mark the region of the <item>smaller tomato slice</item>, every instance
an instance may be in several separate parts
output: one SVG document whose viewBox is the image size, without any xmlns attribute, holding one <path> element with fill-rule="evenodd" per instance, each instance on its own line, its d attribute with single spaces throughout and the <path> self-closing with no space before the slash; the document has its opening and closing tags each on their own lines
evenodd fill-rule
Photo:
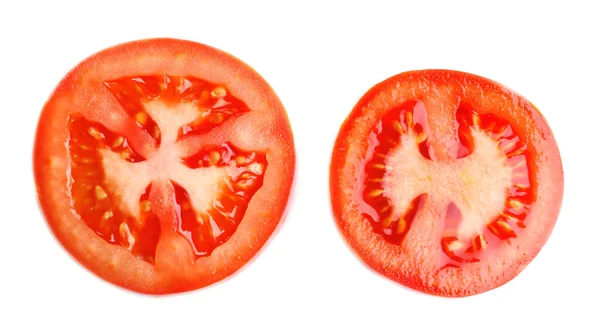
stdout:
<svg viewBox="0 0 600 331">
<path fill-rule="evenodd" d="M 461 72 L 441 70 L 426 70 L 403 73 L 376 85 L 360 100 L 342 126 L 334 148 L 330 172 L 330 186 L 333 209 L 338 226 L 353 251 L 369 266 L 386 277 L 423 292 L 445 296 L 464 296 L 476 294 L 495 288 L 511 280 L 535 257 L 550 235 L 559 213 L 563 191 L 562 164 L 557 146 L 549 126 L 534 106 L 521 96 L 497 83 L 481 77 Z"/>
<path fill-rule="evenodd" d="M 214 283 L 234 273 L 255 256 L 284 217 L 294 175 L 295 157 L 292 133 L 286 113 L 274 92 L 260 76 L 245 64 L 229 55 L 204 45 L 182 40 L 152 39 L 123 44 L 100 52 L 82 62 L 63 79 L 42 111 L 34 148 L 34 169 L 39 201 L 50 227 L 61 243 L 83 266 L 112 283 L 137 292 L 159 294 L 194 290 Z"/>
</svg>

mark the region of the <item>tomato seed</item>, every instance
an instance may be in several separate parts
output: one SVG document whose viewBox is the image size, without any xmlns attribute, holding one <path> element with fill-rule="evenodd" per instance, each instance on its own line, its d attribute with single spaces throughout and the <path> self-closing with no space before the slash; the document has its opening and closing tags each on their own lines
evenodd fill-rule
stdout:
<svg viewBox="0 0 600 331">
<path fill-rule="evenodd" d="M 123 144 L 124 140 L 125 139 L 121 136 L 119 136 L 119 137 L 115 139 L 112 145 L 112 148 L 116 148 L 121 146 Z"/>
<path fill-rule="evenodd" d="M 257 175 L 258 175 L 262 174 L 264 170 L 264 166 L 262 163 L 254 162 L 248 168 L 251 172 Z"/>
<path fill-rule="evenodd" d="M 382 227 L 387 228 L 393 223 L 393 218 L 391 214 L 384 218 L 382 222 Z"/>
<path fill-rule="evenodd" d="M 510 200 L 508 200 L 508 203 L 510 207 L 514 209 L 518 209 L 525 205 L 521 202 L 517 200 L 513 199 Z"/>
<path fill-rule="evenodd" d="M 408 128 L 412 127 L 413 125 L 413 116 L 412 112 L 405 112 L 404 114 L 405 118 L 405 122 Z"/>
<path fill-rule="evenodd" d="M 113 217 L 113 213 L 112 210 L 107 210 L 109 211 L 104 212 L 102 216 L 102 220 L 105 221 L 112 217 Z"/>
<path fill-rule="evenodd" d="M 151 202 L 149 200 L 145 200 L 140 203 L 141 210 L 144 212 L 149 212 L 151 209 Z"/>
<path fill-rule="evenodd" d="M 107 198 L 108 196 L 104 189 L 101 186 L 97 185 L 95 187 L 95 196 L 97 200 L 103 200 Z"/>
<path fill-rule="evenodd" d="M 516 148 L 513 150 L 507 153 L 506 154 L 507 157 L 510 158 L 520 155 L 521 155 L 525 152 L 526 148 L 527 147 L 523 146 L 519 148 Z"/>
<path fill-rule="evenodd" d="M 482 250 L 485 250 L 487 247 L 487 242 L 483 236 L 484 235 L 480 235 L 477 237 L 479 240 L 478 239 L 480 246 Z"/>
<path fill-rule="evenodd" d="M 246 158 L 242 155 L 238 155 L 240 156 L 236 156 L 235 161 L 238 165 L 244 165 L 242 164 L 246 163 Z"/>
<path fill-rule="evenodd" d="M 214 165 L 218 163 L 221 157 L 220 153 L 217 151 L 212 151 L 209 153 L 209 157 L 210 165 Z"/>
<path fill-rule="evenodd" d="M 454 251 L 455 251 L 465 246 L 464 245 L 461 241 L 456 240 L 451 242 L 447 246 L 449 250 Z"/>
<path fill-rule="evenodd" d="M 219 86 L 214 89 L 213 90 L 211 93 L 212 96 L 217 98 L 221 98 L 225 96 L 226 96 L 227 92 L 225 88 Z"/>
<path fill-rule="evenodd" d="M 250 187 L 254 185 L 255 181 L 253 178 L 247 178 L 249 179 L 245 179 L 238 181 L 237 186 L 243 190 L 247 190 Z"/>
<path fill-rule="evenodd" d="M 396 231 L 399 235 L 400 234 L 404 233 L 407 227 L 407 223 L 405 219 L 403 217 L 398 220 L 398 225 Z"/>
<path fill-rule="evenodd" d="M 142 125 L 142 126 L 146 124 L 148 119 L 148 115 L 146 113 L 142 112 L 138 112 L 135 116 L 135 120 L 140 124 Z"/>
<path fill-rule="evenodd" d="M 515 148 L 519 140 L 517 138 L 509 140 L 504 139 L 502 140 L 501 140 L 500 144 L 501 148 L 505 154 L 507 154 Z"/>
<path fill-rule="evenodd" d="M 104 139 L 104 135 L 94 127 L 90 127 L 88 130 L 88 133 L 94 138 L 98 140 Z"/>
<path fill-rule="evenodd" d="M 134 241 L 129 229 L 129 226 L 124 222 L 122 222 L 119 227 L 119 231 L 122 241 L 127 245 L 123 247 L 128 247 L 128 248 L 132 246 L 132 241 Z"/>
<path fill-rule="evenodd" d="M 481 120 L 480 116 L 476 113 L 473 113 L 472 117 L 473 125 L 475 128 L 479 128 L 481 125 Z"/>
<path fill-rule="evenodd" d="M 402 126 L 401 125 L 399 121 L 397 120 L 393 120 L 392 123 L 393 128 L 397 131 L 402 134 L 403 132 Z"/>
<path fill-rule="evenodd" d="M 383 189 L 375 189 L 371 191 L 368 194 L 369 197 L 375 197 L 380 196 L 386 191 Z"/>
<path fill-rule="evenodd" d="M 519 183 L 513 185 L 514 187 L 520 190 L 525 190 L 529 189 L 529 186 L 524 185 Z"/>
<path fill-rule="evenodd" d="M 379 210 L 379 213 L 382 214 L 386 213 L 392 206 L 390 205 L 392 204 L 387 204 Z"/>
<path fill-rule="evenodd" d="M 212 124 L 219 124 L 223 122 L 224 118 L 222 113 L 214 113 L 216 114 L 212 114 L 209 118 L 209 122 Z"/>
<path fill-rule="evenodd" d="M 499 220 L 495 223 L 497 223 L 503 231 L 507 232 L 511 232 L 512 230 L 511 226 L 505 221 L 501 220 Z"/>
</svg>

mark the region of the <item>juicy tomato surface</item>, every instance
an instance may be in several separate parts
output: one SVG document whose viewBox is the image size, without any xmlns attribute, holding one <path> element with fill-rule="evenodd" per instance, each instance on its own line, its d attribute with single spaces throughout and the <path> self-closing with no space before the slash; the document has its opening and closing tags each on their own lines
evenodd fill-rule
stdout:
<svg viewBox="0 0 600 331">
<path fill-rule="evenodd" d="M 493 289 L 516 277 L 538 253 L 549 237 L 557 219 L 562 201 L 564 182 L 560 155 L 552 133 L 545 119 L 531 103 L 511 90 L 493 81 L 467 73 L 444 70 L 424 70 L 403 73 L 379 83 L 362 97 L 342 126 L 334 147 L 330 171 L 330 189 L 333 212 L 339 229 L 350 247 L 361 260 L 377 272 L 388 278 L 422 292 L 443 296 L 469 296 Z"/>
<path fill-rule="evenodd" d="M 232 56 L 208 46 L 188 41 L 171 39 L 149 39 L 118 45 L 98 53 L 83 61 L 62 80 L 44 107 L 39 121 L 34 148 L 34 171 L 39 202 L 50 228 L 66 250 L 84 266 L 102 278 L 119 286 L 142 293 L 163 294 L 194 290 L 217 282 L 237 271 L 256 255 L 284 217 L 295 171 L 295 155 L 292 133 L 286 112 L 273 90 L 253 69 Z"/>
</svg>

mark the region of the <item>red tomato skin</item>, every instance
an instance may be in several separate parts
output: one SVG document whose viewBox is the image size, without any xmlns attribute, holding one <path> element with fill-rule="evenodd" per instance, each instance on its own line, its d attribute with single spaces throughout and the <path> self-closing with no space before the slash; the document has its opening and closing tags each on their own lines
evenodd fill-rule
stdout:
<svg viewBox="0 0 600 331">
<path fill-rule="evenodd" d="M 283 105 L 271 87 L 255 70 L 232 55 L 203 44 L 179 39 L 160 38 L 140 40 L 117 45 L 101 51 L 82 61 L 61 80 L 42 109 L 38 123 L 33 150 L 33 170 L 39 206 L 52 233 L 69 254 L 84 267 L 107 282 L 135 292 L 158 295 L 185 292 L 202 288 L 221 281 L 239 271 L 258 255 L 285 218 L 295 174 L 295 150 L 292 130 Z M 187 256 L 178 256 L 173 252 L 172 268 L 164 267 L 159 270 L 145 262 L 137 260 L 126 250 L 103 240 L 81 221 L 70 206 L 67 181 L 68 153 L 65 143 L 68 135 L 67 119 L 73 112 L 82 112 L 102 122 L 106 115 L 97 110 L 99 105 L 107 107 L 119 107 L 103 88 L 101 82 L 122 77 L 152 75 L 158 73 L 195 77 L 224 85 L 255 112 L 256 119 L 249 124 L 256 126 L 254 132 L 269 132 L 265 142 L 271 144 L 267 155 L 270 159 L 270 171 L 266 171 L 263 188 L 255 196 L 236 234 L 216 249 L 214 254 L 194 261 Z M 253 148 L 242 144 L 242 148 Z"/>
<path fill-rule="evenodd" d="M 358 102 L 341 126 L 333 148 L 330 166 L 330 196 L 335 222 L 346 244 L 361 261 L 378 274 L 410 288 L 433 295 L 448 297 L 464 297 L 488 291 L 504 285 L 515 277 L 535 258 L 550 236 L 559 214 L 562 203 L 564 187 L 564 178 L 561 157 L 553 134 L 544 117 L 534 105 L 523 97 L 505 86 L 489 79 L 471 74 L 452 70 L 432 69 L 405 72 L 391 77 L 373 86 Z M 422 91 L 399 93 L 399 86 L 424 83 L 430 86 L 449 86 L 453 89 L 467 85 L 478 89 L 476 93 L 500 95 L 509 100 L 518 111 L 512 122 L 528 124 L 516 128 L 518 135 L 526 137 L 535 150 L 535 166 L 533 170 L 539 185 L 538 201 L 534 203 L 537 217 L 533 235 L 521 240 L 523 255 L 510 262 L 510 267 L 497 274 L 486 274 L 482 281 L 464 285 L 461 274 L 477 270 L 477 263 L 468 265 L 461 269 L 445 271 L 444 276 L 423 272 L 415 262 L 408 268 L 401 268 L 403 256 L 396 256 L 391 262 L 382 258 L 386 254 L 396 254 L 395 249 L 380 236 L 373 233 L 372 226 L 358 211 L 359 194 L 355 193 L 358 169 L 367 147 L 367 136 L 375 122 L 388 110 L 414 98 L 399 96 L 390 101 L 385 97 L 397 92 L 402 95 L 418 94 Z M 402 252 L 411 251 L 410 243 L 404 242 Z M 529 134 L 528 129 L 534 128 L 537 135 Z M 506 118 L 506 113 L 499 113 Z"/>
</svg>

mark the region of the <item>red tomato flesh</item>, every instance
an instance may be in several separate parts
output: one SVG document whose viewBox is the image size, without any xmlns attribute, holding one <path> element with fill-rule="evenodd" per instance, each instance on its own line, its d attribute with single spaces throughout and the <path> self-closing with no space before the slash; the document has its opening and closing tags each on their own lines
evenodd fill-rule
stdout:
<svg viewBox="0 0 600 331">
<path fill-rule="evenodd" d="M 219 281 L 237 270 L 250 260 L 266 242 L 284 215 L 293 177 L 295 160 L 291 130 L 284 109 L 274 93 L 263 79 L 249 67 L 229 55 L 200 44 L 180 40 L 156 39 L 123 44 L 101 52 L 84 61 L 65 77 L 43 109 L 35 144 L 34 167 L 40 203 L 51 228 L 66 249 L 86 267 L 103 278 L 120 286 L 143 293 L 169 293 L 193 290 Z"/>
<path fill-rule="evenodd" d="M 563 189 L 562 167 L 557 147 L 549 127 L 538 111 L 525 99 L 497 83 L 466 73 L 438 70 L 428 70 L 400 74 L 377 85 L 362 98 L 342 127 L 335 146 L 331 167 L 331 197 L 336 220 L 346 240 L 359 257 L 375 270 L 387 277 L 424 292 L 446 296 L 462 296 L 480 293 L 502 285 L 517 275 L 539 251 L 549 236 L 558 216 Z"/>
</svg>

